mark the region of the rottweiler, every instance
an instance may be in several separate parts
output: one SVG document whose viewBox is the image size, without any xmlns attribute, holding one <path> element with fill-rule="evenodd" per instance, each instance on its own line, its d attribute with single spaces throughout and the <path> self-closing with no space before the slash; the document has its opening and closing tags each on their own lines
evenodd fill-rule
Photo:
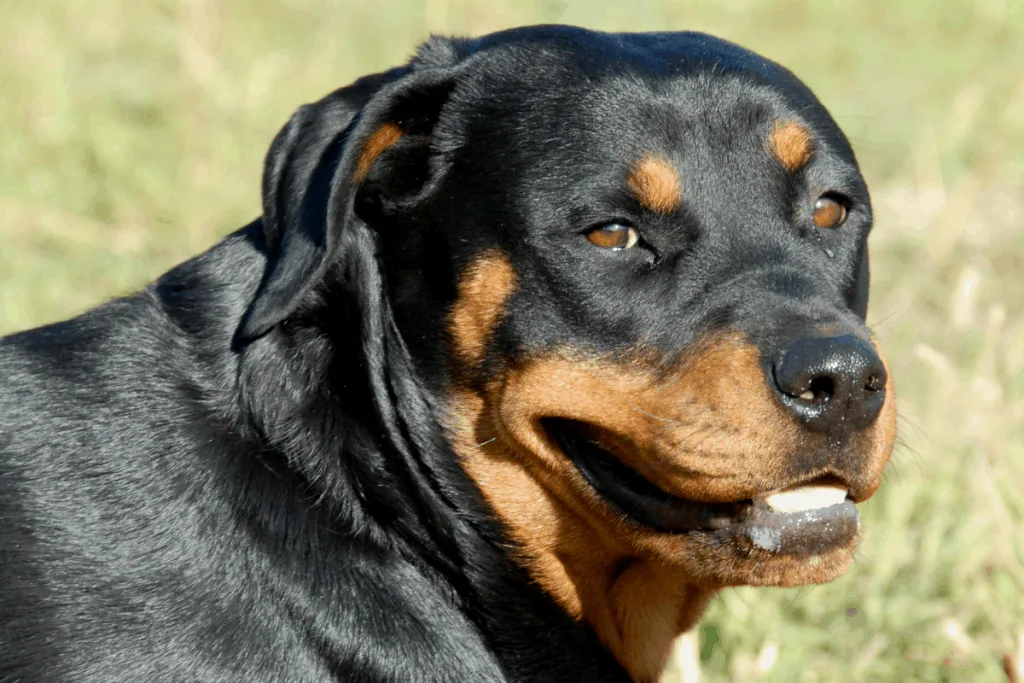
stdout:
<svg viewBox="0 0 1024 683">
<path fill-rule="evenodd" d="M 895 439 L 895 408 L 890 374 L 867 325 L 870 197 L 848 141 L 817 98 L 789 70 L 733 44 L 699 33 L 610 34 L 562 26 L 538 26 L 473 38 L 431 38 L 407 64 L 360 80 L 298 109 L 271 144 L 263 172 L 261 216 L 137 292 L 68 320 L 5 337 L 0 348 L 0 678 L 4 683 L 125 681 L 580 682 L 656 681 L 675 638 L 694 625 L 716 591 L 735 585 L 790 586 L 831 581 L 849 566 L 861 528 L 856 505 L 876 492 Z"/>
</svg>

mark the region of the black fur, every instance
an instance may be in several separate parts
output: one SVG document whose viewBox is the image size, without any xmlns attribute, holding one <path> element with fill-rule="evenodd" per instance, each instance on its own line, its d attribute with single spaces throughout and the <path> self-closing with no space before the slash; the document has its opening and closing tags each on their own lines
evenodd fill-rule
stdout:
<svg viewBox="0 0 1024 683">
<path fill-rule="evenodd" d="M 731 44 L 697 34 L 609 35 L 562 27 L 535 27 L 472 40 L 432 39 L 407 66 L 369 77 L 298 110 L 270 147 L 263 180 L 263 216 L 135 294 L 100 306 L 74 319 L 7 337 L 0 347 L 0 682 L 73 681 L 627 681 L 627 676 L 588 627 L 571 619 L 508 559 L 506 538 L 459 465 L 437 422 L 447 380 L 445 321 L 459 270 L 484 248 L 500 247 L 522 268 L 520 292 L 494 342 L 494 353 L 509 358 L 526 348 L 563 343 L 611 349 L 641 337 L 662 348 L 680 349 L 703 327 L 742 320 L 747 333 L 771 345 L 782 320 L 830 318 L 856 327 L 866 311 L 868 200 L 848 144 L 811 94 L 785 70 Z M 805 192 L 803 179 L 789 180 L 715 154 L 781 112 L 797 112 L 824 143 L 816 152 L 815 183 L 841 187 L 851 201 L 851 226 L 844 235 L 809 238 L 795 230 L 758 242 L 766 224 L 787 225 Z M 693 131 L 664 117 L 669 100 L 692 126 L 717 125 L 715 103 L 748 117 L 693 151 L 695 163 L 726 171 L 702 184 L 686 180 L 692 208 L 676 222 L 647 216 L 614 191 L 643 142 L 674 145 Z M 646 221 L 654 251 L 622 254 L 615 273 L 604 272 L 610 253 L 576 258 L 583 229 L 607 219 Z M 364 183 L 351 183 L 365 139 L 386 121 L 398 122 L 407 134 L 376 161 Z M 714 287 L 773 260 L 795 264 L 785 277 L 766 272 L 726 289 Z M 798 303 L 779 317 L 758 304 L 767 289 Z M 747 271 L 729 264 L 743 252 Z"/>
</svg>

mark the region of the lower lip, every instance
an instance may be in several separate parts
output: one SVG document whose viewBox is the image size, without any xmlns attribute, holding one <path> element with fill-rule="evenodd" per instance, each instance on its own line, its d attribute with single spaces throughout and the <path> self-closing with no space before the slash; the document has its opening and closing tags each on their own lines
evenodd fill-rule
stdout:
<svg viewBox="0 0 1024 683">
<path fill-rule="evenodd" d="M 853 502 L 848 499 L 841 503 L 827 507 L 787 513 L 776 512 L 757 502 L 752 505 L 747 518 L 727 530 L 731 536 L 741 535 L 752 547 L 768 552 L 789 555 L 807 555 L 821 552 L 830 548 L 845 545 L 859 533 L 860 523 L 859 513 Z"/>
</svg>

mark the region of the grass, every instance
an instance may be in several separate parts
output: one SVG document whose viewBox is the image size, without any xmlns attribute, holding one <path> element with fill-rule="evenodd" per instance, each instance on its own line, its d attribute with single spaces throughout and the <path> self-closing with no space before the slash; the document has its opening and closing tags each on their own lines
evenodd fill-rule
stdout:
<svg viewBox="0 0 1024 683">
<path fill-rule="evenodd" d="M 902 440 L 880 493 L 863 506 L 866 536 L 855 566 L 843 579 L 826 586 L 790 590 L 736 589 L 719 597 L 698 629 L 682 642 L 666 681 L 1006 681 L 1001 658 L 1009 652 L 1024 666 L 1024 177 L 1024 5 L 1008 0 L 813 1 L 809 0 L 692 0 L 685 2 L 593 0 L 378 0 L 373 3 L 319 0 L 93 0 L 7 0 L 0 32 L 0 333 L 72 315 L 112 295 L 132 290 L 257 214 L 261 159 L 272 136 L 296 106 L 364 73 L 399 63 L 430 31 L 474 34 L 516 24 L 559 21 L 616 30 L 702 29 L 738 41 L 789 66 L 814 88 L 852 138 L 874 192 L 878 216 L 872 246 L 874 285 L 870 320 L 888 353 L 898 389 Z"/>
</svg>

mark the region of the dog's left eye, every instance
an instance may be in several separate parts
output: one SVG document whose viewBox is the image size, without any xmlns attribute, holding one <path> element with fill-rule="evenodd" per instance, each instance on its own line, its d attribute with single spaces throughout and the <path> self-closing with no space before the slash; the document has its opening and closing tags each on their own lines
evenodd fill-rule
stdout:
<svg viewBox="0 0 1024 683">
<path fill-rule="evenodd" d="M 616 250 L 632 248 L 639 242 L 639 233 L 634 227 L 616 223 L 610 223 L 594 229 L 586 234 L 587 239 L 592 243 L 602 248 Z"/>
</svg>

